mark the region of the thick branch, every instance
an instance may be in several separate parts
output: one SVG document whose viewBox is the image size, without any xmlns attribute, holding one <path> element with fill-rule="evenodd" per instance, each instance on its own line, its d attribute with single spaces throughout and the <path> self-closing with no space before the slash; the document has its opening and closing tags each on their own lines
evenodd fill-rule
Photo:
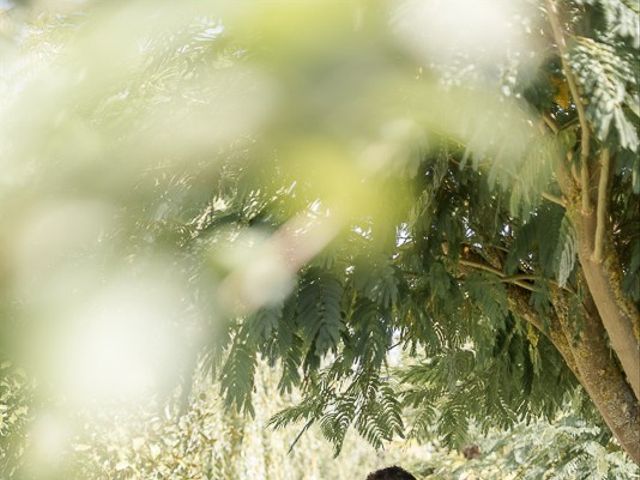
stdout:
<svg viewBox="0 0 640 480">
<path fill-rule="evenodd" d="M 580 158 L 581 168 L 580 175 L 582 202 L 582 210 L 585 214 L 591 211 L 588 162 L 590 149 L 590 132 L 586 116 L 586 112 L 579 93 L 576 81 L 568 61 L 568 55 L 567 46 L 560 19 L 557 5 L 555 0 L 547 0 L 547 11 L 556 44 L 560 55 L 563 68 L 567 81 L 577 112 L 581 130 L 581 149 Z"/>
<path fill-rule="evenodd" d="M 574 312 L 567 302 L 567 293 L 554 284 L 551 289 L 556 315 L 546 324 L 529 304 L 526 291 L 516 287 L 515 282 L 507 282 L 507 296 L 510 310 L 519 317 L 531 324 L 551 341 L 573 373 L 583 386 L 617 439 L 634 460 L 640 464 L 640 410 L 635 389 L 640 363 L 637 356 L 637 343 L 628 328 L 628 312 L 621 311 L 615 301 L 616 279 L 609 276 L 610 283 L 605 284 L 604 264 L 596 264 L 584 256 L 585 250 L 591 254 L 595 228 L 591 229 L 587 220 L 595 217 L 595 211 L 590 215 L 582 215 L 579 211 L 577 194 L 560 166 L 558 173 L 559 181 L 563 186 L 563 192 L 570 203 L 568 212 L 577 224 L 576 231 L 579 247 L 580 260 L 589 290 L 587 297 L 588 305 L 573 307 L 584 311 L 584 320 L 579 338 L 573 337 L 574 327 L 570 313 Z M 459 265 L 491 273 L 501 281 L 510 278 L 501 271 L 499 262 L 494 265 L 488 265 L 476 254 L 470 251 L 467 258 L 459 260 Z M 607 332 L 614 351 L 620 360 L 620 365 L 612 354 L 607 341 Z M 593 232 L 585 237 L 585 230 Z"/>
<path fill-rule="evenodd" d="M 606 220 L 608 208 L 608 183 L 610 172 L 610 156 L 608 148 L 604 148 L 601 153 L 600 160 L 601 165 L 598 192 L 597 215 L 593 257 L 594 261 L 600 263 L 603 255 Z"/>
<path fill-rule="evenodd" d="M 537 312 L 531 307 L 526 293 L 514 287 L 508 287 L 508 300 L 510 310 L 519 317 L 532 325 L 542 334 L 548 338 L 558 351 L 565 361 L 567 365 L 580 382 L 580 377 L 576 362 L 572 352 L 570 344 L 557 322 L 550 321 L 546 329 L 544 323 Z"/>
<path fill-rule="evenodd" d="M 640 318 L 637 307 L 625 297 L 621 283 L 621 268 L 619 259 L 614 249 L 609 249 L 601 262 L 594 261 L 593 257 L 596 226 L 597 221 L 595 212 L 586 215 L 581 211 L 579 193 L 575 184 L 568 175 L 563 164 L 557 164 L 556 176 L 562 192 L 568 203 L 567 212 L 576 230 L 576 238 L 578 245 L 578 256 L 582 272 L 601 321 L 611 341 L 611 345 L 619 360 L 636 397 L 640 400 L 640 335 L 636 319 Z"/>
<path fill-rule="evenodd" d="M 640 417 L 640 408 L 615 359 L 611 356 L 605 340 L 605 334 L 599 321 L 597 312 L 591 303 L 584 308 L 584 326 L 579 339 L 574 343 L 573 329 L 570 323 L 569 307 L 561 290 L 557 288 L 552 289 L 553 304 L 556 315 L 545 324 L 529 303 L 526 293 L 514 287 L 508 287 L 509 308 L 517 316 L 532 325 L 550 340 L 584 388 L 609 427 L 624 448 L 636 462 L 640 462 L 640 431 L 637 427 Z"/>
<path fill-rule="evenodd" d="M 638 318 L 638 309 L 626 298 L 621 285 L 621 270 L 619 260 L 614 250 L 610 248 L 602 262 L 595 262 L 592 255 L 594 248 L 593 242 L 596 235 L 596 214 L 584 215 L 577 211 L 577 205 L 569 209 L 573 224 L 576 228 L 576 237 L 578 245 L 578 255 L 587 286 L 598 312 L 601 321 L 610 339 L 613 349 L 618 357 L 629 382 L 636 396 L 640 401 L 640 339 L 634 329 L 634 319 Z"/>
<path fill-rule="evenodd" d="M 581 156 L 580 154 L 581 164 L 580 177 L 581 181 L 582 203 L 582 211 L 586 213 L 591 212 L 591 206 L 589 192 L 590 187 L 589 182 L 589 174 L 588 165 L 589 147 L 588 130 L 582 130 L 581 149 Z"/>
<path fill-rule="evenodd" d="M 569 342 L 578 372 L 577 376 L 614 435 L 636 463 L 640 462 L 640 407 L 634 393 L 627 382 L 623 371 L 613 357 L 606 341 L 606 334 L 592 299 L 587 294 L 582 310 L 583 316 L 578 338 Z M 575 324 L 570 320 L 572 308 L 567 302 L 566 298 L 559 289 L 552 289 L 552 296 L 557 322 L 562 330 L 566 339 L 574 339 Z"/>
</svg>

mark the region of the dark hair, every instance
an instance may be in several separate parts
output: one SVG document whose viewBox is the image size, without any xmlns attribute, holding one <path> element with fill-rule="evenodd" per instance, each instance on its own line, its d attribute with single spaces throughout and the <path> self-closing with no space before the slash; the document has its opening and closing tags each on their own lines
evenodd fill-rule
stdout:
<svg viewBox="0 0 640 480">
<path fill-rule="evenodd" d="M 379 470 L 378 470 L 368 475 L 367 480 L 416 480 L 416 478 L 408 472 L 401 468 L 397 466 L 393 466 Z"/>
</svg>

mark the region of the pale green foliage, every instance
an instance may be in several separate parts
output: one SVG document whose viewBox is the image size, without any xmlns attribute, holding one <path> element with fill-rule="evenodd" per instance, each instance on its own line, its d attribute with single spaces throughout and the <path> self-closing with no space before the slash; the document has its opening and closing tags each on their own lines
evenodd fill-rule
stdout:
<svg viewBox="0 0 640 480">
<path fill-rule="evenodd" d="M 570 64 L 577 74 L 584 97 L 588 99 L 587 112 L 591 121 L 594 125 L 596 133 L 600 140 L 606 140 L 610 131 L 612 122 L 618 135 L 620 145 L 635 152 L 638 147 L 638 137 L 633 121 L 628 119 L 624 111 L 625 103 L 637 102 L 637 91 L 636 74 L 632 67 L 634 60 L 618 53 L 613 46 L 587 38 L 579 38 L 570 55 Z M 638 113 L 634 113 L 636 121 Z"/>
<path fill-rule="evenodd" d="M 32 416 L 32 409 L 28 403 L 33 393 L 33 387 L 32 382 L 23 370 L 15 368 L 9 361 L 1 361 L 0 366 L 0 479 L 10 478 L 14 475 L 24 453 L 24 440 L 27 426 Z"/>
<path fill-rule="evenodd" d="M 607 36 L 613 35 L 621 37 L 622 39 L 630 41 L 634 48 L 640 48 L 640 21 L 639 17 L 640 9 L 637 3 L 632 0 L 575 0 L 576 4 L 598 6 L 603 11 L 605 19 L 605 27 L 600 34 Z"/>
<path fill-rule="evenodd" d="M 639 478 L 640 472 L 620 451 L 604 441 L 602 431 L 565 410 L 550 423 L 539 419 L 517 424 L 507 432 L 489 429 L 486 435 L 472 424 L 464 446 L 478 444 L 480 457 L 469 461 L 459 451 L 445 449 L 438 440 L 430 421 L 424 425 L 426 438 L 419 445 L 415 440 L 387 442 L 384 450 L 375 450 L 366 440 L 354 435 L 343 436 L 343 453 L 335 459 L 331 444 L 326 441 L 339 427 L 345 407 L 337 404 L 335 413 L 324 418 L 318 428 L 311 427 L 299 438 L 297 426 L 274 430 L 268 427 L 270 414 L 288 402 L 299 400 L 296 395 L 277 397 L 277 375 L 259 361 L 254 400 L 254 416 L 249 418 L 227 408 L 218 394 L 219 387 L 200 375 L 195 381 L 187 408 L 180 412 L 176 396 L 139 406 L 134 410 L 113 410 L 100 413 L 76 412 L 74 416 L 79 428 L 73 439 L 66 480 L 194 479 L 231 480 L 246 478 L 258 480 L 360 480 L 373 469 L 394 464 L 402 465 L 422 480 L 476 480 L 565 479 L 586 478 L 632 480 Z M 8 399 L 6 395 L 0 407 L 19 409 L 24 422 L 27 409 L 23 399 Z M 0 470 L 0 478 L 13 478 L 11 470 Z M 4 391 L 17 393 L 22 388 L 15 384 Z M 21 447 L 15 453 L 21 456 L 24 440 L 12 444 Z M 409 423 L 416 424 L 421 419 L 408 417 Z"/>
<path fill-rule="evenodd" d="M 84 429 L 75 442 L 73 459 L 77 478 L 84 480 L 114 479 L 156 479 L 233 480 L 241 478 L 260 480 L 350 480 L 362 478 L 373 469 L 389 463 L 418 461 L 416 453 L 406 456 L 403 445 L 391 446 L 388 453 L 377 452 L 363 440 L 351 435 L 344 441 L 348 454 L 334 460 L 331 448 L 318 429 L 312 427 L 306 435 L 299 439 L 295 448 L 289 451 L 298 431 L 295 427 L 274 431 L 267 426 L 270 415 L 280 406 L 295 399 L 295 396 L 276 397 L 277 387 L 275 372 L 267 370 L 265 362 L 259 362 L 252 418 L 242 416 L 233 409 L 226 408 L 218 393 L 218 386 L 201 377 L 194 385 L 191 399 L 185 412 L 180 413 L 175 407 L 175 400 L 170 400 L 164 408 L 162 403 L 148 406 L 130 414 L 106 414 L 97 418 L 91 415 L 83 417 Z"/>
<path fill-rule="evenodd" d="M 556 259 L 560 259 L 557 263 L 557 273 L 556 277 L 560 286 L 563 287 L 567 284 L 568 279 L 574 268 L 577 255 L 577 248 L 574 229 L 566 215 L 565 215 L 560 226 L 558 242 L 556 249 Z"/>
<path fill-rule="evenodd" d="M 424 470 L 432 473 L 425 478 L 436 480 L 481 480 L 491 478 L 507 480 L 572 480 L 576 479 L 621 480 L 640 479 L 640 469 L 626 458 L 620 451 L 603 446 L 599 438 L 601 431 L 570 414 L 563 413 L 550 424 L 544 421 L 538 421 L 527 424 L 519 424 L 513 427 L 508 435 L 492 433 L 483 438 L 479 436 L 476 442 L 481 453 L 478 459 L 468 460 L 459 455 L 440 456 L 434 454 Z"/>
</svg>

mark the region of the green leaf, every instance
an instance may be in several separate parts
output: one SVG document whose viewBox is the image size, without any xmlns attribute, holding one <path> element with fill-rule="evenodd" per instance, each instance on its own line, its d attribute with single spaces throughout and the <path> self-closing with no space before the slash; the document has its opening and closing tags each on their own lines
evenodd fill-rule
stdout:
<svg viewBox="0 0 640 480">
<path fill-rule="evenodd" d="M 568 216 L 565 215 L 562 221 L 555 255 L 557 267 L 556 277 L 558 284 L 562 287 L 566 286 L 568 280 L 576 264 L 577 250 L 577 243 L 575 235 L 575 231 Z"/>
</svg>

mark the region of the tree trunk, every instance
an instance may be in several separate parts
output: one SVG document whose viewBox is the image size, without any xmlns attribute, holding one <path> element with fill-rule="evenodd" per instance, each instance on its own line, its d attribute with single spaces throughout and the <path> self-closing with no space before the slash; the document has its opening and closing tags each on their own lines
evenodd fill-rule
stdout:
<svg viewBox="0 0 640 480">
<path fill-rule="evenodd" d="M 640 406 L 621 369 L 606 343 L 606 334 L 593 303 L 589 298 L 584 307 L 583 323 L 579 338 L 575 339 L 575 327 L 570 320 L 569 309 L 563 292 L 557 289 L 553 292 L 553 300 L 556 317 L 550 321 L 547 328 L 529 304 L 526 293 L 516 287 L 508 287 L 508 296 L 511 311 L 534 326 L 552 342 L 585 390 L 610 429 L 623 448 L 636 463 L 640 464 Z"/>
<path fill-rule="evenodd" d="M 572 217 L 576 230 L 578 246 L 578 255 L 587 285 L 612 346 L 620 362 L 637 400 L 640 400 L 640 344 L 633 326 L 633 318 L 639 314 L 633 306 L 624 297 L 620 283 L 619 275 L 620 270 L 615 253 L 608 241 L 603 262 L 596 261 L 593 257 L 596 219 L 594 214 L 574 211 Z"/>
<path fill-rule="evenodd" d="M 590 298 L 586 300 L 579 338 L 573 341 L 575 329 L 569 318 L 569 308 L 562 292 L 555 291 L 553 295 L 557 318 L 571 349 L 572 356 L 578 373 L 577 377 L 616 438 L 634 461 L 640 465 L 640 405 L 628 383 L 622 370 L 608 347 L 604 328 L 594 305 Z"/>
<path fill-rule="evenodd" d="M 567 212 L 575 228 L 580 272 L 578 277 L 587 290 L 584 317 L 584 325 L 578 343 L 572 342 L 573 328 L 568 320 L 566 307 L 560 294 L 556 293 L 554 305 L 566 337 L 570 344 L 579 379 L 614 435 L 633 460 L 640 465 L 640 344 L 633 320 L 635 307 L 624 298 L 620 284 L 618 260 L 609 237 L 605 235 L 605 252 L 602 261 L 595 260 L 593 256 L 597 219 L 594 211 L 582 209 L 582 189 L 567 173 L 563 164 L 559 164 L 556 170 L 556 177 L 563 194 Z"/>
</svg>

